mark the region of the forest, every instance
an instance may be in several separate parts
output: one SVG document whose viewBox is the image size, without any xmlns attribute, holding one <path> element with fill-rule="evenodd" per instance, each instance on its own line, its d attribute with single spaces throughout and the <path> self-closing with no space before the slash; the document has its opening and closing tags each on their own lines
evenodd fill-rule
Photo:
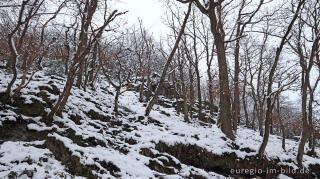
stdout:
<svg viewBox="0 0 320 179">
<path fill-rule="evenodd" d="M 152 32 L 141 17 L 134 24 L 128 21 L 128 10 L 119 9 L 117 4 L 125 2 L 121 0 L 0 0 L 0 178 L 196 178 L 320 178 L 320 1 L 313 0 L 158 0 L 164 10 L 161 20 L 165 27 L 161 36 Z M 141 12 L 145 9 L 158 7 L 141 7 Z"/>
</svg>

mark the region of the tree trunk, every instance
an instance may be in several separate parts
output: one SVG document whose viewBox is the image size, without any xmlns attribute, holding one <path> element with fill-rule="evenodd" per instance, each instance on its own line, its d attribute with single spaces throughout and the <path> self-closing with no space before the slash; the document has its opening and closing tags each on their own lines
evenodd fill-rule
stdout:
<svg viewBox="0 0 320 179">
<path fill-rule="evenodd" d="M 307 71 L 303 70 L 302 75 L 302 81 L 301 85 L 302 93 L 302 101 L 301 105 L 302 109 L 302 134 L 298 148 L 297 160 L 299 167 L 302 167 L 302 161 L 304 153 L 304 147 L 308 137 L 309 132 L 308 131 L 308 124 L 307 119 L 308 121 L 307 110 L 307 88 L 306 79 L 309 79 L 309 76 Z"/>
<path fill-rule="evenodd" d="M 69 75 L 67 79 L 66 84 L 56 103 L 51 110 L 49 114 L 45 117 L 44 118 L 45 121 L 48 125 L 52 120 L 54 115 L 57 114 L 59 116 L 61 116 L 63 111 L 63 109 L 70 94 L 71 89 L 73 84 L 75 75 Z M 72 71 L 68 72 L 71 73 L 71 72 Z"/>
<path fill-rule="evenodd" d="M 114 103 L 114 111 L 116 116 L 118 116 L 118 103 L 120 92 L 121 87 L 120 89 L 120 87 L 116 87 L 116 93 Z"/>
<path fill-rule="evenodd" d="M 280 125 L 281 125 L 280 128 L 281 126 L 282 136 L 282 147 L 284 151 L 286 151 L 286 147 L 285 142 L 286 141 L 285 128 L 283 122 L 283 121 L 279 115 Z"/>
<path fill-rule="evenodd" d="M 65 59 L 65 70 L 64 72 L 66 76 L 68 73 L 68 64 L 70 56 L 70 52 L 69 37 L 68 39 L 69 35 L 68 33 L 69 31 L 69 27 L 65 32 L 65 40 L 66 38 L 65 45 L 66 54 Z"/>
<path fill-rule="evenodd" d="M 271 118 L 272 110 L 272 104 L 271 97 L 268 97 L 267 100 L 267 109 L 266 114 L 265 127 L 264 132 L 265 132 L 263 137 L 263 141 L 259 149 L 259 153 L 258 154 L 260 158 L 262 158 L 264 154 L 264 152 L 268 142 L 270 131 L 270 121 L 269 119 Z M 267 94 L 270 94 L 271 92 L 271 87 L 270 89 L 270 93 Z"/>
<path fill-rule="evenodd" d="M 27 61 L 28 57 L 27 59 L 26 57 L 21 60 L 23 61 L 21 67 L 22 70 L 26 70 L 27 66 Z"/>
<path fill-rule="evenodd" d="M 273 118 L 271 118 L 270 121 L 270 134 L 274 135 L 273 134 Z"/>
<path fill-rule="evenodd" d="M 210 65 L 212 64 L 208 64 L 207 67 L 208 65 L 207 73 L 208 77 L 208 81 L 209 95 L 210 111 L 211 116 L 213 113 L 213 108 L 214 104 L 213 95 L 214 91 L 213 93 L 213 78 L 211 72 L 211 70 Z"/>
<path fill-rule="evenodd" d="M 235 63 L 234 80 L 234 95 L 233 112 L 233 129 L 235 132 L 236 133 L 239 120 L 240 120 L 240 96 L 239 83 L 239 79 L 240 67 L 239 62 L 240 44 L 240 39 L 238 39 L 237 41 L 236 39 L 235 56 Z M 237 30 L 237 34 L 241 33 L 240 32 L 240 26 L 238 26 Z"/>
<path fill-rule="evenodd" d="M 246 100 L 246 83 L 247 83 L 246 79 L 246 75 L 245 73 L 244 80 L 245 80 L 243 86 L 243 90 L 242 97 L 243 107 L 245 115 L 245 122 L 247 129 L 249 126 L 249 119 L 247 107 Z"/>
<path fill-rule="evenodd" d="M 17 78 L 17 72 L 16 65 L 19 56 L 17 51 L 15 45 L 13 37 L 15 33 L 16 32 L 9 34 L 8 40 L 11 53 L 12 57 L 12 63 L 10 63 L 10 68 L 13 74 L 13 76 L 6 90 L 5 94 L 3 98 L 3 102 L 5 105 L 8 101 L 11 95 L 11 91 L 12 87 L 15 82 Z"/>
<path fill-rule="evenodd" d="M 79 67 L 80 65 L 78 72 L 76 85 L 74 85 L 78 88 L 80 88 L 80 87 L 82 83 L 83 69 L 84 64 L 81 62 L 80 61 Z"/>
<path fill-rule="evenodd" d="M 141 76 L 142 77 L 141 84 L 139 91 L 139 102 L 143 102 L 144 100 L 143 101 L 144 97 L 144 86 L 145 80 L 144 71 Z"/>
<path fill-rule="evenodd" d="M 229 138 L 233 140 L 235 139 L 232 129 L 232 121 L 231 123 L 232 117 L 231 104 L 230 100 L 231 98 L 229 86 L 229 82 L 228 67 L 226 58 L 226 54 L 224 40 L 224 32 L 222 24 L 221 16 L 222 10 L 218 6 L 219 21 L 217 18 L 215 8 L 214 1 L 210 1 L 209 5 L 210 7 L 208 14 L 210 21 L 210 29 L 214 37 L 214 43 L 216 47 L 218 59 L 219 73 L 220 98 L 219 105 L 220 108 L 218 120 L 218 124 L 220 125 L 223 132 Z"/>
<path fill-rule="evenodd" d="M 188 106 L 190 106 L 189 111 L 191 120 L 193 117 L 193 109 L 194 97 L 194 93 L 193 78 L 193 74 L 192 67 L 193 67 L 190 63 L 189 68 L 189 78 L 190 82 L 189 91 L 189 101 L 190 105 Z"/>
<path fill-rule="evenodd" d="M 285 134 L 285 129 L 282 118 L 281 117 L 281 113 L 280 102 L 280 98 L 278 95 L 277 100 L 277 111 L 278 117 L 280 124 L 280 126 L 282 134 L 282 147 L 284 151 L 286 151 L 285 142 L 286 139 Z M 277 84 L 279 84 L 278 87 L 280 87 L 280 82 Z"/>
<path fill-rule="evenodd" d="M 181 92 L 179 95 L 178 89 L 179 91 L 178 87 L 179 88 L 175 73 L 175 70 L 174 70 L 171 75 L 172 75 L 172 80 L 173 90 L 174 94 L 173 94 L 176 101 L 177 102 L 180 98 L 180 96 Z M 180 115 L 180 110 L 179 111 L 178 109 L 177 114 Z"/>
<path fill-rule="evenodd" d="M 98 55 L 98 43 L 95 43 L 93 52 L 93 56 L 92 60 L 89 65 L 88 79 L 88 83 L 91 84 L 93 83 L 94 79 L 94 71 L 96 71 L 96 65 L 95 65 L 97 61 Z"/>
<path fill-rule="evenodd" d="M 185 122 L 189 122 L 188 113 L 188 107 L 187 102 L 186 89 L 184 81 L 184 75 L 183 68 L 182 64 L 179 64 L 180 79 L 182 90 L 183 102 L 184 120 Z"/>
<path fill-rule="evenodd" d="M 88 66 L 88 61 L 85 60 L 84 65 L 84 81 L 82 86 L 84 91 L 86 91 L 87 84 L 88 82 L 89 74 L 87 73 L 89 73 L 88 69 L 89 71 Z"/>
<path fill-rule="evenodd" d="M 62 116 L 62 113 L 69 97 L 70 95 L 73 84 L 73 80 L 74 81 L 73 79 L 71 82 L 70 80 L 70 85 L 67 86 L 65 94 L 63 97 L 63 98 L 58 108 L 56 113 L 58 116 Z M 50 117 L 49 119 L 51 119 Z"/>
<path fill-rule="evenodd" d="M 214 33 L 213 31 L 214 35 L 214 39 L 215 45 L 217 49 L 218 58 L 219 72 L 219 79 L 220 93 L 220 97 L 219 108 L 220 106 L 219 118 L 218 122 L 221 127 L 221 130 L 225 133 L 228 138 L 233 139 L 235 138 L 232 131 L 231 114 L 230 92 L 229 87 L 228 69 L 226 59 L 224 43 L 224 38 L 218 33 Z"/>
<path fill-rule="evenodd" d="M 256 109 L 258 110 L 257 112 L 258 118 L 259 132 L 260 136 L 263 136 L 263 129 L 264 131 L 263 126 L 263 104 L 259 103 L 258 106 L 260 106 Z"/>
<path fill-rule="evenodd" d="M 65 75 L 67 75 L 69 71 L 68 67 L 69 57 L 65 59 L 65 73 L 64 71 Z"/>
<path fill-rule="evenodd" d="M 252 124 L 252 128 L 255 132 L 256 131 L 255 124 L 257 113 L 256 114 L 257 109 L 257 105 L 255 101 L 254 103 L 253 112 Z"/>
<path fill-rule="evenodd" d="M 147 79 L 147 87 L 148 91 L 147 89 L 147 93 L 146 97 L 147 95 L 147 100 L 149 100 L 152 95 L 152 84 L 151 86 L 152 82 L 150 76 L 150 70 L 151 72 L 150 67 L 150 58 L 148 61 Z"/>
<path fill-rule="evenodd" d="M 309 96 L 308 111 L 308 115 L 309 131 L 308 129 L 309 133 L 308 139 L 309 141 L 309 149 L 311 149 L 310 151 L 313 156 L 314 154 L 314 150 L 315 146 L 314 141 L 316 141 L 312 138 L 314 138 L 314 134 L 313 119 L 313 106 L 312 106 L 314 99 L 313 90 L 309 88 L 310 89 L 309 92 Z M 309 84 L 308 86 L 310 86 Z"/>
<path fill-rule="evenodd" d="M 198 66 L 198 65 L 197 63 L 195 67 L 197 79 L 197 83 L 198 99 L 198 116 L 199 120 L 203 120 L 204 117 L 202 113 L 202 102 L 201 87 L 201 83 L 200 74 Z"/>
</svg>

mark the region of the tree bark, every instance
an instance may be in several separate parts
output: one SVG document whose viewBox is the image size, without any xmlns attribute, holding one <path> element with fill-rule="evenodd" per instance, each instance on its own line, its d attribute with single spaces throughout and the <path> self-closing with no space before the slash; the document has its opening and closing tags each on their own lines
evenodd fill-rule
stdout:
<svg viewBox="0 0 320 179">
<path fill-rule="evenodd" d="M 281 117 L 281 113 L 280 102 L 280 98 L 278 95 L 277 100 L 277 113 L 280 124 L 280 126 L 282 134 L 282 147 L 284 151 L 286 151 L 285 142 L 286 138 L 285 133 L 285 128 L 283 123 L 283 119 Z M 280 87 L 280 83 L 279 81 L 279 85 Z"/>
<path fill-rule="evenodd" d="M 252 114 L 253 112 L 252 123 L 252 128 L 255 132 L 256 131 L 255 124 L 257 113 L 256 114 L 257 109 L 256 111 L 257 107 L 257 105 L 255 101 L 254 105 L 253 110 Z"/>
<path fill-rule="evenodd" d="M 219 118 L 218 122 L 221 127 L 222 131 L 225 133 L 228 138 L 233 139 L 235 138 L 232 131 L 231 114 L 230 91 L 229 86 L 228 69 L 226 59 L 224 43 L 224 38 L 219 33 L 215 33 L 212 29 L 214 36 L 215 45 L 217 49 L 218 58 L 219 74 L 220 97 L 219 108 L 220 106 Z M 215 25 L 210 28 L 215 29 Z M 215 22 L 211 22 L 212 25 Z"/>
<path fill-rule="evenodd" d="M 231 98 L 229 86 L 229 82 L 228 67 L 226 59 L 226 55 L 224 43 L 224 30 L 222 24 L 222 6 L 220 3 L 217 8 L 214 1 L 209 1 L 209 11 L 207 12 L 210 20 L 210 29 L 214 37 L 214 43 L 216 47 L 217 51 L 219 71 L 220 100 L 219 103 L 220 110 L 219 112 L 218 123 L 221 127 L 221 130 L 225 133 L 227 137 L 233 140 L 235 139 L 232 129 L 232 121 L 231 123 L 232 117 L 231 104 L 230 100 Z M 216 7 L 218 12 L 218 18 L 216 15 Z M 200 2 L 196 1 L 198 5 L 198 3 Z"/>
<path fill-rule="evenodd" d="M 210 109 L 210 113 L 212 116 L 213 112 L 213 108 L 214 104 L 213 93 L 214 93 L 213 88 L 213 79 L 211 71 L 211 62 L 209 65 L 207 62 L 207 67 L 208 67 L 207 71 L 208 79 L 209 97 Z"/>
<path fill-rule="evenodd" d="M 116 87 L 116 93 L 114 103 L 114 111 L 116 116 L 118 116 L 118 112 L 119 114 L 118 109 L 118 104 L 120 92 L 121 87 L 120 89 L 120 87 Z"/>
<path fill-rule="evenodd" d="M 180 75 L 180 79 L 182 90 L 183 101 L 184 119 L 185 122 L 189 122 L 188 113 L 188 106 L 187 102 L 186 89 L 184 81 L 184 76 L 183 67 L 181 63 L 179 66 Z"/>
<path fill-rule="evenodd" d="M 78 88 L 80 88 L 82 83 L 83 69 L 84 64 L 85 63 L 81 62 L 80 61 L 79 68 L 77 76 L 77 81 L 75 86 Z M 86 60 L 85 58 L 84 61 Z"/>
<path fill-rule="evenodd" d="M 316 89 L 318 85 L 320 77 L 320 73 L 314 85 L 314 87 L 311 87 L 311 84 L 309 80 L 307 85 L 309 90 L 309 94 L 308 113 L 309 131 L 309 147 L 311 150 L 311 154 L 314 155 L 315 153 L 315 139 L 314 135 L 313 116 L 313 108 L 314 96 L 314 92 Z M 310 61 L 309 65 L 313 65 L 314 61 L 314 59 L 317 55 L 316 51 L 317 52 L 319 48 L 319 45 L 320 37 L 317 37 L 315 41 L 313 43 L 310 59 Z M 311 69 L 312 66 L 308 67 Z M 320 63 L 319 64 L 320 66 Z"/>
<path fill-rule="evenodd" d="M 201 83 L 200 74 L 198 66 L 198 64 L 196 64 L 195 68 L 197 79 L 197 83 L 198 99 L 198 116 L 199 120 L 202 120 L 204 117 L 202 113 L 202 100 L 201 87 Z"/>
<path fill-rule="evenodd" d="M 249 128 L 249 119 L 247 106 L 246 101 L 246 90 L 247 78 L 246 80 L 247 76 L 247 72 L 245 70 L 244 79 L 243 90 L 242 97 L 243 107 L 245 115 L 245 123 L 247 128 Z"/>
<path fill-rule="evenodd" d="M 194 97 L 194 93 L 193 78 L 194 78 L 193 75 L 192 67 L 193 67 L 190 63 L 189 68 L 189 78 L 190 82 L 188 83 L 190 83 L 189 88 L 189 103 L 190 103 L 189 112 L 190 114 L 189 113 L 191 120 L 193 117 L 193 113 Z"/>
<path fill-rule="evenodd" d="M 144 92 L 145 78 L 144 69 L 141 76 L 142 80 L 141 78 L 141 85 L 139 91 L 139 102 L 143 102 L 144 100 L 143 101 L 144 97 Z"/>
<path fill-rule="evenodd" d="M 235 58 L 235 63 L 234 80 L 234 96 L 233 113 L 233 129 L 235 132 L 236 133 L 239 120 L 240 120 L 240 94 L 239 83 L 239 79 L 240 67 L 239 62 L 240 44 L 240 39 L 237 39 L 236 41 Z M 238 30 L 240 34 L 240 27 L 239 25 L 237 32 Z"/>
<path fill-rule="evenodd" d="M 308 124 L 307 119 L 308 121 L 307 110 L 307 90 L 306 79 L 310 78 L 307 71 L 303 70 L 302 75 L 302 81 L 301 85 L 302 93 L 301 110 L 302 108 L 302 134 L 298 148 L 297 160 L 299 167 L 302 167 L 302 161 L 304 153 L 304 147 L 307 140 L 308 134 L 309 134 L 308 129 Z"/>
</svg>

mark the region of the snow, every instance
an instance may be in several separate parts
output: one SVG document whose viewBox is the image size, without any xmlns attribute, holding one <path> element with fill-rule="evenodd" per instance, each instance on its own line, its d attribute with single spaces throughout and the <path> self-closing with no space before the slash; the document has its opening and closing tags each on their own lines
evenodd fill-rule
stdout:
<svg viewBox="0 0 320 179">
<path fill-rule="evenodd" d="M 54 128 L 52 127 L 40 126 L 39 124 L 31 123 L 32 124 L 28 124 L 27 127 L 29 130 L 33 130 L 41 132 L 42 131 L 51 130 Z"/>
<path fill-rule="evenodd" d="M 63 123 L 62 127 L 57 125 L 47 126 L 37 117 L 33 118 L 21 115 L 23 119 L 30 122 L 27 126 L 28 130 L 49 132 L 48 136 L 60 141 L 71 151 L 73 155 L 79 157 L 81 163 L 85 165 L 96 165 L 101 172 L 93 171 L 96 175 L 102 178 L 115 178 L 108 170 L 101 166 L 101 162 L 110 162 L 120 169 L 119 174 L 121 178 L 154 178 L 156 174 L 161 176 L 164 174 L 151 170 L 147 165 L 151 158 L 139 154 L 142 148 L 148 148 L 155 153 L 159 152 L 155 149 L 156 143 L 161 142 L 171 145 L 179 143 L 199 146 L 217 155 L 235 153 L 238 158 L 244 159 L 249 156 L 255 156 L 263 139 L 258 132 L 239 126 L 235 141 L 228 140 L 216 125 L 208 125 L 204 126 L 194 119 L 191 123 L 185 123 L 182 114 L 177 114 L 174 108 L 165 108 L 156 104 L 149 116 L 160 124 L 151 123 L 146 119 L 138 123 L 137 118 L 145 114 L 145 104 L 138 102 L 139 95 L 133 91 L 127 91 L 119 96 L 119 106 L 120 114 L 118 118 L 113 116 L 114 97 L 115 91 L 112 87 L 101 86 L 99 84 L 93 89 L 82 90 L 77 88 L 73 88 L 62 117 L 54 116 L 54 122 Z M 35 178 L 56 177 L 60 174 L 69 177 L 66 167 L 54 158 L 49 150 L 36 147 L 36 145 L 42 145 L 44 141 L 27 142 L 17 141 L 18 142 L 8 141 L 0 145 L 0 178 L 8 175 L 10 171 L 21 172 L 25 170 L 32 170 L 36 169 Z M 278 159 L 282 165 L 287 165 L 297 168 L 295 160 L 298 142 L 286 139 L 286 152 L 281 147 L 281 137 L 271 135 L 264 155 L 269 159 Z M 49 81 L 61 91 L 65 81 L 52 76 L 48 77 L 39 72 L 30 83 L 28 87 L 21 91 L 25 103 L 35 100 L 46 103 L 36 95 L 40 92 L 38 86 L 47 85 L 51 88 Z M 165 176 L 165 178 L 182 178 L 189 176 L 191 172 L 210 178 L 226 178 L 221 175 L 191 166 L 183 164 L 176 158 L 167 154 L 177 163 L 181 164 L 182 168 L 176 175 Z M 94 146 L 88 144 L 81 146 L 64 135 L 68 129 L 72 129 L 76 136 L 81 136 L 83 140 L 93 139 L 101 142 Z M 9 120 L 15 120 L 18 116 L 10 106 L 7 110 L 0 111 L 0 124 Z M 304 155 L 303 165 L 307 167 L 312 164 L 320 164 L 320 159 Z M 89 111 L 93 111 L 98 114 L 111 119 L 93 119 L 88 116 Z M 1 76 L 0 81 L 0 92 L 5 90 L 7 79 Z M 236 144 L 242 149 L 247 148 L 255 152 L 248 152 L 233 148 L 232 143 Z M 133 144 L 125 143 L 126 139 L 133 139 L 137 142 Z M 57 99 L 59 96 L 47 93 L 50 99 Z M 78 116 L 81 121 L 71 120 L 71 116 Z M 159 159 L 168 160 L 165 156 L 154 159 L 161 163 Z M 110 121 L 122 123 L 119 125 L 111 125 Z M 35 161 L 30 165 L 25 161 L 30 160 Z M 44 157 L 48 158 L 47 162 L 42 161 Z M 319 147 L 315 152 L 320 155 Z M 286 178 L 284 174 L 277 178 Z M 170 116 L 164 115 L 163 111 Z M 126 124 L 128 129 L 124 130 Z M 123 149 L 126 153 L 119 151 Z M 0 76 L 5 75 L 0 72 Z M 47 106 L 46 111 L 50 110 Z"/>
<path fill-rule="evenodd" d="M 6 178 L 11 171 L 18 172 L 16 173 L 21 173 L 26 170 L 30 170 L 34 172 L 33 178 L 44 178 L 46 177 L 51 178 L 55 178 L 63 176 L 67 178 L 72 178 L 65 170 L 64 166 L 52 156 L 52 153 L 47 149 L 42 149 L 32 146 L 36 144 L 39 145 L 44 143 L 44 141 L 26 142 L 13 142 L 9 141 L 4 143 L 0 147 L 0 178 Z"/>
<path fill-rule="evenodd" d="M 140 158 L 142 157 L 136 154 L 138 153 L 130 153 L 127 155 L 122 154 L 119 152 L 114 150 L 101 147 L 81 147 L 74 144 L 73 144 L 71 140 L 65 137 L 63 137 L 55 133 L 56 134 L 50 135 L 63 142 L 66 147 L 70 149 L 73 153 L 75 155 L 81 157 L 81 154 L 77 151 L 80 151 L 86 153 L 86 154 L 85 158 L 81 158 L 81 160 L 84 164 L 88 164 L 89 165 L 94 163 L 94 158 L 98 158 L 100 162 L 101 161 L 105 160 L 106 161 L 110 161 L 122 169 L 121 172 L 122 176 L 126 175 L 132 177 L 141 177 L 145 178 L 152 177 L 152 172 L 150 169 L 146 168 L 143 162 L 144 158 Z M 101 177 L 106 177 L 110 175 L 108 175 L 104 176 L 103 174 Z"/>
<path fill-rule="evenodd" d="M 282 174 L 281 174 L 276 178 L 279 179 L 292 179 L 292 178 Z"/>
</svg>

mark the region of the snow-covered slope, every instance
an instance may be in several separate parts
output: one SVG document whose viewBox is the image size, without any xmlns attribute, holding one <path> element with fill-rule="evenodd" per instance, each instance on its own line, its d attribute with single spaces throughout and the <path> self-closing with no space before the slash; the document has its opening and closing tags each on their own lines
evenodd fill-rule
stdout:
<svg viewBox="0 0 320 179">
<path fill-rule="evenodd" d="M 246 160 L 258 160 L 255 157 L 262 139 L 257 132 L 240 127 L 235 141 L 228 140 L 216 125 L 200 123 L 193 119 L 191 123 L 184 123 L 182 114 L 177 114 L 175 107 L 167 108 L 156 104 L 149 118 L 144 118 L 145 104 L 139 102 L 137 93 L 133 91 L 127 91 L 120 96 L 119 103 L 120 113 L 117 118 L 113 113 L 114 97 L 114 89 L 101 82 L 95 88 L 85 90 L 73 88 L 64 113 L 62 117 L 54 117 L 54 121 L 51 125 L 47 125 L 41 119 L 44 110 L 48 112 L 57 97 L 58 91 L 63 91 L 64 79 L 60 77 L 46 76 L 40 71 L 25 89 L 21 91 L 21 98 L 10 105 L 1 106 L 0 115 L 1 132 L 6 132 L 7 134 L 0 135 L 2 141 L 0 147 L 0 178 L 12 175 L 28 177 L 32 174 L 34 178 L 53 178 L 79 176 L 90 178 L 155 178 L 159 177 L 172 178 L 224 178 L 228 176 L 237 176 L 230 173 L 230 167 L 236 166 L 241 167 Z M 269 166 L 285 166 L 297 169 L 295 158 L 297 152 L 298 142 L 286 140 L 287 151 L 283 151 L 281 147 L 281 137 L 271 135 L 266 151 L 266 160 Z M 320 159 L 304 155 L 304 167 L 318 166 Z M 0 92 L 3 92 L 10 78 L 0 71 Z M 10 131 L 21 131 L 22 134 L 11 134 Z M 319 157 L 320 152 L 317 147 L 316 151 Z M 186 152 L 191 157 L 185 156 Z"/>
</svg>

